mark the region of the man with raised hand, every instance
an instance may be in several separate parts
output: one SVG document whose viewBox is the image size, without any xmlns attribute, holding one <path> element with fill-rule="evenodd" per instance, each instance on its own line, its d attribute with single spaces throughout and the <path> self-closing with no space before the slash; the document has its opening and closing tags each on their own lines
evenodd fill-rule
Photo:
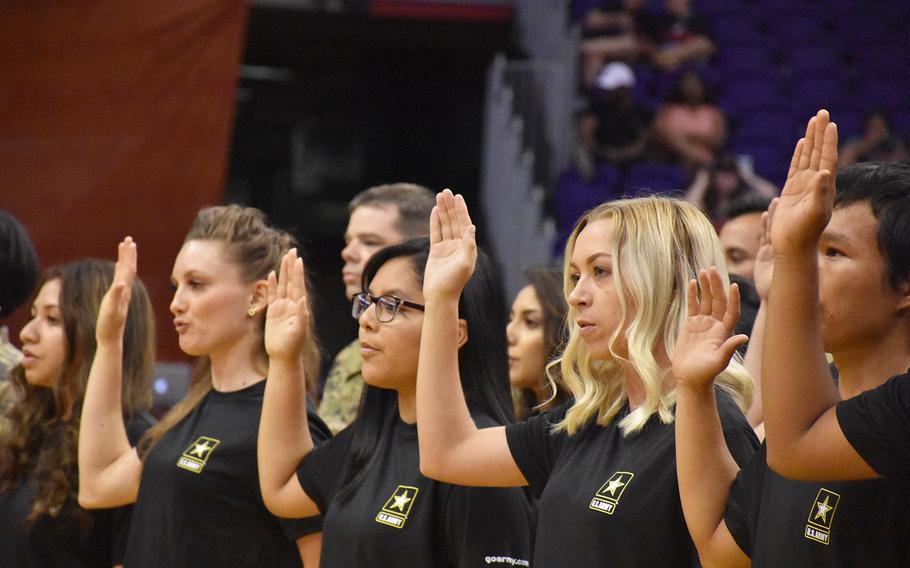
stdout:
<svg viewBox="0 0 910 568">
<path fill-rule="evenodd" d="M 846 481 L 834 471 L 815 473 L 816 482 L 798 481 L 781 476 L 770 454 L 778 448 L 781 417 L 792 419 L 845 399 L 844 405 L 857 404 L 893 375 L 910 367 L 910 316 L 906 282 L 910 273 L 910 240 L 905 236 L 910 219 L 910 165 L 863 164 L 838 173 L 835 198 L 836 130 L 824 110 L 811 120 L 806 138 L 798 143 L 782 199 L 772 208 L 771 237 L 776 254 L 764 335 L 763 363 L 760 368 L 768 442 L 739 473 L 732 466 L 715 422 L 706 414 L 712 374 L 725 364 L 724 358 L 703 372 L 691 362 L 706 360 L 733 330 L 719 325 L 724 306 L 701 312 L 701 320 L 713 321 L 714 334 L 681 335 L 674 356 L 674 374 L 677 378 L 677 456 L 681 498 L 687 522 L 704 565 L 714 565 L 797 566 L 907 565 L 910 554 L 906 536 L 910 531 L 910 513 L 903 504 L 910 500 L 910 486 L 899 480 Z M 800 249 L 792 235 L 780 232 L 781 223 L 806 226 L 811 220 L 816 235 Z M 834 386 L 824 353 L 830 351 L 840 372 L 840 381 Z M 802 448 L 797 459 L 825 456 L 827 448 Z M 818 217 L 794 216 L 800 207 L 820 212 Z M 874 408 L 869 416 L 873 423 L 887 416 Z M 714 289 L 702 283 L 710 298 Z"/>
<path fill-rule="evenodd" d="M 826 111 L 820 111 L 793 159 L 790 178 L 772 222 L 771 237 L 775 253 L 775 267 L 769 303 L 764 356 L 763 395 L 769 466 L 785 476 L 807 479 L 862 479 L 880 476 L 909 476 L 910 466 L 910 377 L 906 372 L 910 362 L 910 165 L 905 163 L 860 165 L 866 172 L 865 181 L 874 197 L 846 208 L 835 201 L 834 171 L 837 157 L 837 132 Z M 823 324 L 832 314 L 834 306 L 818 305 L 819 266 L 814 255 L 824 247 L 824 252 L 851 270 L 851 277 L 863 281 L 878 279 L 878 287 L 871 285 L 847 307 L 854 314 L 851 326 L 865 332 L 846 355 L 834 359 L 843 383 L 845 375 L 868 386 L 885 384 L 843 402 L 833 384 L 822 352 Z M 857 223 L 874 219 L 867 229 L 882 256 L 880 267 L 859 265 L 850 255 L 842 236 L 824 227 L 840 214 L 858 216 Z M 845 278 L 844 285 L 858 286 Z"/>
</svg>

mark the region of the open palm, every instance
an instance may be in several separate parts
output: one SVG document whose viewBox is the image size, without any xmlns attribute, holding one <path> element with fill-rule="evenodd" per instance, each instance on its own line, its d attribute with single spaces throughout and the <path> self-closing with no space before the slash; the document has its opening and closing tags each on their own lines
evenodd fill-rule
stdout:
<svg viewBox="0 0 910 568">
<path fill-rule="evenodd" d="M 439 298 L 458 297 L 473 273 L 477 256 L 474 227 L 471 221 L 465 202 L 461 195 L 454 195 L 447 189 L 437 195 L 437 204 L 431 215 L 430 238 L 431 246 L 425 270 L 423 289 L 425 298 Z"/>
<path fill-rule="evenodd" d="M 687 316 L 678 336 L 672 359 L 672 373 L 679 386 L 704 387 L 711 384 L 716 376 L 726 368 L 736 349 L 749 339 L 744 335 L 732 335 L 739 317 L 739 293 L 736 284 L 731 286 L 729 303 L 725 294 L 720 274 L 712 267 L 707 271 L 701 270 L 697 278 L 701 288 L 701 301 L 697 295 L 696 280 L 691 280 L 687 288 Z"/>
<path fill-rule="evenodd" d="M 280 358 L 291 359 L 299 356 L 308 333 L 310 319 L 303 262 L 297 255 L 296 249 L 292 249 L 282 259 L 278 277 L 273 271 L 268 277 L 268 304 L 265 323 L 265 350 L 271 358 Z"/>
<path fill-rule="evenodd" d="M 771 243 L 770 231 L 771 221 L 776 211 L 777 204 L 779 200 L 776 198 L 772 200 L 767 212 L 762 213 L 761 220 L 761 226 L 760 243 L 755 259 L 753 270 L 753 280 L 757 294 L 762 301 L 768 300 L 773 273 L 774 253 L 774 249 Z"/>
<path fill-rule="evenodd" d="M 797 143 L 788 174 L 771 226 L 771 241 L 777 254 L 800 254 L 814 248 L 816 241 L 830 218 L 834 202 L 838 136 L 836 125 L 830 122 L 827 110 L 821 110 L 808 123 L 805 137 Z"/>
<path fill-rule="evenodd" d="M 127 318 L 133 283 L 136 277 L 137 267 L 137 246 L 131 237 L 127 236 L 118 246 L 118 256 L 112 282 L 100 304 L 96 326 L 96 338 L 99 342 L 106 341 L 122 341 Z"/>
</svg>

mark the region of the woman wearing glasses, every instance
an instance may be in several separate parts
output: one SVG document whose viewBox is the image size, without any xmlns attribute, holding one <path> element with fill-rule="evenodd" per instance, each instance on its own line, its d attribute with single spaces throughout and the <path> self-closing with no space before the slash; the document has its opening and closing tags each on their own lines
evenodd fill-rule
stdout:
<svg viewBox="0 0 910 568">
<path fill-rule="evenodd" d="M 521 489 L 465 488 L 431 480 L 420 474 L 416 419 L 416 384 L 423 315 L 422 277 L 429 253 L 428 239 L 417 239 L 382 249 L 370 259 L 362 275 L 363 292 L 353 298 L 352 316 L 358 319 L 365 387 L 357 420 L 332 440 L 314 449 L 309 437 L 303 407 L 305 392 L 297 356 L 306 336 L 308 319 L 302 262 L 288 256 L 280 281 L 271 278 L 266 333 L 270 365 L 259 435 L 259 474 L 262 493 L 268 508 L 280 517 L 324 516 L 322 562 L 328 566 L 426 566 L 529 565 L 531 524 L 528 503 Z M 458 329 L 459 361 L 464 391 L 475 421 L 487 427 L 511 422 L 505 334 L 505 304 L 489 258 L 480 253 L 476 272 L 461 295 Z"/>
</svg>

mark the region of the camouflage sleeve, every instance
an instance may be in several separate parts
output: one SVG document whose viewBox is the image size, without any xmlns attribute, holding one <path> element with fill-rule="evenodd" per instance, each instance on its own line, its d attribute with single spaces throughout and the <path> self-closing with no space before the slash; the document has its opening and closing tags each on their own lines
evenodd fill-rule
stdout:
<svg viewBox="0 0 910 568">
<path fill-rule="evenodd" d="M 335 359 L 326 381 L 321 402 L 318 409 L 318 415 L 329 427 L 334 435 L 348 426 L 356 417 L 364 382 L 361 373 L 362 363 L 359 350 L 359 342 L 355 341 L 340 352 Z"/>
</svg>

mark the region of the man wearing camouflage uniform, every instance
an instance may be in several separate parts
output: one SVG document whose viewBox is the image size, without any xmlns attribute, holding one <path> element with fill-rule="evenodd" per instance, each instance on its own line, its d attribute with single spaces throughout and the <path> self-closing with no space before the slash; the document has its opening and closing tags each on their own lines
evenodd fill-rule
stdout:
<svg viewBox="0 0 910 568">
<path fill-rule="evenodd" d="M 429 215 L 435 203 L 435 196 L 429 189 L 415 184 L 405 183 L 395 183 L 370 188 L 355 196 L 349 205 L 349 221 L 345 234 L 346 245 L 340 254 L 345 262 L 342 272 L 346 297 L 351 298 L 361 291 L 361 275 L 364 267 L 371 256 L 381 248 L 410 239 L 429 235 Z M 346 427 L 356 418 L 364 382 L 361 374 L 362 364 L 359 340 L 355 340 L 338 353 L 326 380 L 318 413 L 335 435 Z"/>
</svg>

